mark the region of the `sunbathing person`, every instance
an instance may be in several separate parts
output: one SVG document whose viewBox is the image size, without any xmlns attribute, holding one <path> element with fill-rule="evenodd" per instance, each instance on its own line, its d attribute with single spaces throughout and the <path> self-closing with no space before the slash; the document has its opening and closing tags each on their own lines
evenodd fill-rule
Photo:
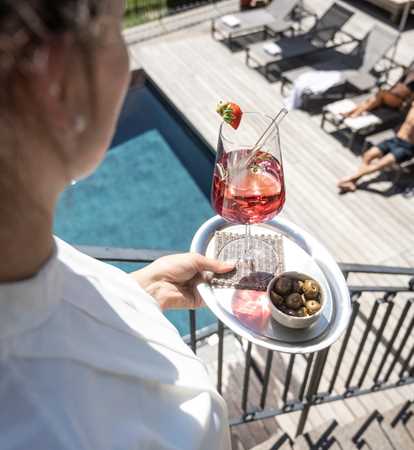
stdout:
<svg viewBox="0 0 414 450">
<path fill-rule="evenodd" d="M 394 109 L 400 108 L 414 97 L 414 70 L 411 70 L 397 83 L 394 86 L 387 90 L 380 89 L 375 95 L 362 102 L 353 109 L 343 114 L 344 117 L 357 117 L 367 112 L 372 111 L 381 106 L 387 106 Z"/>
<path fill-rule="evenodd" d="M 397 163 L 399 164 L 414 157 L 414 100 L 413 102 L 405 120 L 394 138 L 388 139 L 375 146 L 370 148 L 363 156 L 363 162 L 354 175 L 341 179 L 337 185 L 342 192 L 354 192 L 357 188 L 357 181 L 366 175 L 379 171 L 392 166 Z"/>
</svg>

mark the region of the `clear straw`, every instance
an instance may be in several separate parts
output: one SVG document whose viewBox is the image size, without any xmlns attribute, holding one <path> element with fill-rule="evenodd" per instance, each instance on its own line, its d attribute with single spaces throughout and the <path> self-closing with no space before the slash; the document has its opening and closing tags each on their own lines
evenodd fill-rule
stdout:
<svg viewBox="0 0 414 450">
<path fill-rule="evenodd" d="M 263 139 L 274 124 L 275 124 L 279 125 L 286 115 L 287 115 L 288 111 L 286 108 L 282 108 L 276 115 L 260 137 L 252 148 L 252 153 L 247 160 L 245 164 L 246 168 L 250 163 L 252 161 L 253 161 L 256 153 L 260 148 L 259 144 L 260 144 Z"/>
</svg>

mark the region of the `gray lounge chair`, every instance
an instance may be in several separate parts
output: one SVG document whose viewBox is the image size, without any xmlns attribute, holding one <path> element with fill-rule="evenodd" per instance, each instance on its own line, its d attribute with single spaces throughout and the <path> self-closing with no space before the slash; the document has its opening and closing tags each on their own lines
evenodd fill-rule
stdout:
<svg viewBox="0 0 414 450">
<path fill-rule="evenodd" d="M 351 91 L 355 94 L 360 94 L 368 91 L 375 87 L 379 82 L 378 77 L 371 74 L 377 64 L 383 59 L 387 59 L 386 54 L 396 43 L 398 38 L 398 33 L 392 30 L 382 27 L 378 25 L 374 25 L 364 38 L 360 41 L 358 46 L 349 54 L 344 54 L 332 49 L 327 50 L 321 54 L 322 58 L 319 62 L 301 67 L 281 71 L 280 76 L 282 81 L 281 88 L 282 93 L 287 84 L 292 84 L 297 80 L 300 75 L 313 70 L 328 71 L 339 71 L 341 76 L 339 81 L 331 88 L 320 94 L 315 94 L 309 91 L 303 93 L 303 105 L 304 109 L 313 109 L 312 104 L 316 104 L 320 106 L 333 100 L 337 100 L 344 97 L 347 90 Z"/>
<path fill-rule="evenodd" d="M 329 123 L 333 132 L 338 133 L 346 137 L 346 147 L 352 149 L 356 143 L 365 139 L 365 137 L 393 126 L 402 121 L 405 115 L 401 110 L 384 107 L 377 108 L 368 115 L 364 116 L 363 122 L 358 123 L 358 121 L 346 119 L 337 112 L 338 107 L 340 107 L 342 102 L 352 102 L 356 106 L 373 95 L 370 93 L 332 103 L 324 106 L 322 111 L 321 128 L 325 128 L 325 124 Z"/>
<path fill-rule="evenodd" d="M 352 103 L 356 106 L 374 95 L 372 92 L 355 97 L 330 103 L 322 108 L 321 128 L 324 129 L 325 124 L 329 122 L 331 130 L 333 128 L 335 132 L 340 132 L 348 136 L 348 147 L 352 148 L 356 140 L 362 140 L 371 135 L 396 126 L 398 124 L 403 122 L 411 105 L 410 101 L 405 102 L 397 109 L 389 107 L 385 105 L 374 109 L 370 113 L 375 119 L 371 124 L 368 123 L 358 126 L 357 122 L 353 124 L 346 120 L 343 115 L 337 112 L 344 109 L 344 102 L 347 102 L 350 108 Z M 407 67 L 403 67 L 403 73 L 396 83 L 403 82 L 407 74 L 414 69 L 414 61 Z"/>
<path fill-rule="evenodd" d="M 264 73 L 267 79 L 271 80 L 271 66 L 286 60 L 310 55 L 310 54 L 323 51 L 329 48 L 333 48 L 351 42 L 356 39 L 342 30 L 343 25 L 355 14 L 350 10 L 334 2 L 317 21 L 312 29 L 305 34 L 289 38 L 282 38 L 276 41 L 270 40 L 263 42 L 250 45 L 246 50 L 246 63 L 249 67 L 251 59 L 255 64 L 255 68 L 260 68 Z M 274 42 L 281 49 L 280 53 L 273 55 L 266 50 L 266 45 Z M 337 35 L 340 34 L 347 39 L 336 42 Z"/>
<path fill-rule="evenodd" d="M 292 29 L 294 23 L 291 19 L 292 12 L 299 6 L 299 0 L 273 0 L 267 7 L 244 11 L 232 14 L 240 23 L 236 26 L 232 27 L 228 26 L 223 20 L 223 16 L 217 19 L 213 19 L 211 23 L 211 32 L 214 39 L 219 38 L 227 40 L 230 48 L 233 48 L 233 40 L 239 37 L 257 32 L 264 32 L 264 39 L 269 35 L 274 36 Z"/>
</svg>

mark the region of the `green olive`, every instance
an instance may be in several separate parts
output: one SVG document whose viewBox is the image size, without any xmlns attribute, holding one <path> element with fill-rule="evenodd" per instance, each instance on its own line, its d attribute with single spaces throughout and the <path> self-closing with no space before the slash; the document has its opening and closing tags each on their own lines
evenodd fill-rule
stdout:
<svg viewBox="0 0 414 450">
<path fill-rule="evenodd" d="M 303 291 L 303 281 L 302 281 L 298 279 L 294 279 L 292 282 L 292 291 L 298 293 L 302 293 Z"/>
<path fill-rule="evenodd" d="M 285 302 L 287 307 L 293 309 L 297 310 L 298 309 L 304 304 L 303 301 L 302 296 L 298 293 L 292 293 L 286 298 Z"/>
<path fill-rule="evenodd" d="M 309 314 L 307 308 L 303 306 L 304 307 L 299 308 L 296 312 L 296 315 L 299 317 L 304 317 L 309 316 Z"/>
<path fill-rule="evenodd" d="M 307 309 L 311 315 L 314 314 L 320 310 L 321 306 L 321 305 L 318 301 L 314 300 L 308 300 L 305 305 Z"/>
<path fill-rule="evenodd" d="M 292 288 L 292 281 L 290 278 L 281 276 L 283 277 L 278 278 L 276 282 L 275 281 L 274 289 L 278 294 L 283 296 L 288 294 L 291 292 Z"/>
<path fill-rule="evenodd" d="M 319 293 L 319 287 L 317 282 L 313 280 L 308 279 L 304 281 L 303 286 L 303 292 L 307 300 L 315 299 L 318 297 Z"/>
</svg>

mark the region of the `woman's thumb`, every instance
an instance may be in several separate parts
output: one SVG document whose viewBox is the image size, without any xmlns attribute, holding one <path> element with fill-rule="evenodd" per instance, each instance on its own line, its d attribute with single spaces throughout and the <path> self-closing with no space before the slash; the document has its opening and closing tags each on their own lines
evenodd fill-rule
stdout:
<svg viewBox="0 0 414 450">
<path fill-rule="evenodd" d="M 235 269 L 235 262 L 231 261 L 221 261 L 214 259 L 208 258 L 198 254 L 197 261 L 198 268 L 200 272 L 205 271 L 209 271 L 217 273 L 225 273 Z"/>
</svg>

